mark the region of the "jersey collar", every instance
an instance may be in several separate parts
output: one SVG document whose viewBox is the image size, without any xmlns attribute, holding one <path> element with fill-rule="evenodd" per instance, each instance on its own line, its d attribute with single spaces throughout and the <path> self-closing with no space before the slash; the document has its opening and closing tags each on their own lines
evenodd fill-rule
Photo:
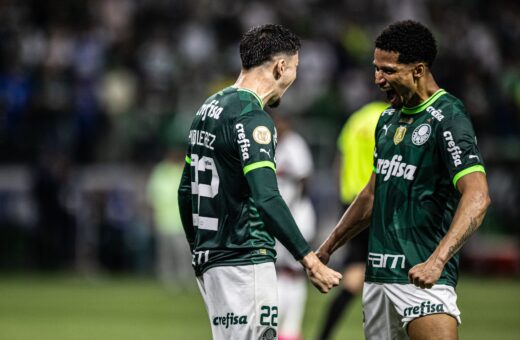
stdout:
<svg viewBox="0 0 520 340">
<path fill-rule="evenodd" d="M 258 95 L 254 92 L 251 90 L 245 88 L 241 88 L 235 87 L 237 90 L 238 91 L 242 91 L 247 92 L 251 94 L 256 98 L 259 103 L 260 107 L 263 109 L 264 106 L 262 101 Z"/>
<path fill-rule="evenodd" d="M 424 102 L 412 108 L 404 107 L 401 110 L 402 113 L 407 114 L 416 114 L 423 111 L 426 107 L 431 105 L 439 98 L 443 95 L 447 93 L 444 89 L 439 89 L 431 96 Z"/>
</svg>

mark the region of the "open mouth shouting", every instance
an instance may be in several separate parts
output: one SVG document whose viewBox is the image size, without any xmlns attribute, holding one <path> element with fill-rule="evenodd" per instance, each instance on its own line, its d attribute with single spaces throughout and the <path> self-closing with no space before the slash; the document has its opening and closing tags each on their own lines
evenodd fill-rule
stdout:
<svg viewBox="0 0 520 340">
<path fill-rule="evenodd" d="M 398 108 L 402 106 L 402 102 L 400 97 L 394 89 L 390 88 L 388 89 L 382 89 L 382 91 L 384 91 L 386 95 L 387 101 L 394 107 Z"/>
</svg>

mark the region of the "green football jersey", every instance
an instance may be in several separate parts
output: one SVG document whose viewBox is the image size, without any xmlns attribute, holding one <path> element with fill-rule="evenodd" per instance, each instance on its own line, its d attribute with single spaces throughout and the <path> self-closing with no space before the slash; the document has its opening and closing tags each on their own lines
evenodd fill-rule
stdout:
<svg viewBox="0 0 520 340">
<path fill-rule="evenodd" d="M 269 167 L 275 170 L 274 156 L 276 141 L 276 131 L 272 119 L 262 108 L 262 103 L 256 94 L 247 90 L 229 87 L 208 98 L 195 115 L 189 133 L 189 141 L 186 160 L 190 165 L 191 172 L 192 214 L 196 234 L 194 244 L 193 263 L 197 276 L 213 266 L 234 265 L 246 265 L 274 261 L 276 253 L 274 249 L 275 239 L 266 229 L 251 195 L 245 175 L 250 171 L 260 167 Z"/>
<path fill-rule="evenodd" d="M 470 119 L 461 101 L 441 89 L 417 107 L 397 109 L 389 108 L 382 113 L 376 128 L 376 146 L 374 154 L 374 171 L 376 175 L 375 195 L 371 222 L 369 228 L 369 251 L 366 270 L 366 281 L 388 283 L 409 283 L 408 272 L 414 265 L 426 261 L 446 234 L 449 228 L 461 195 L 456 188 L 457 181 L 466 174 L 477 171 L 485 172 L 482 159 Z M 455 287 L 458 279 L 458 255 L 454 255 L 447 263 L 437 284 L 449 284 Z"/>
</svg>

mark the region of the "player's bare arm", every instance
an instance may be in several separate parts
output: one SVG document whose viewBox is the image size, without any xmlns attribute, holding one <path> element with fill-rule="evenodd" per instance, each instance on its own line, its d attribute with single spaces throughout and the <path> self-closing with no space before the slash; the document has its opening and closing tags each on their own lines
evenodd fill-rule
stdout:
<svg viewBox="0 0 520 340">
<path fill-rule="evenodd" d="M 330 256 L 340 247 L 355 236 L 368 227 L 371 218 L 374 196 L 375 180 L 376 176 L 373 172 L 368 183 L 362 191 L 357 196 L 351 205 L 343 215 L 331 233 L 318 249 L 317 254 L 321 261 L 326 264 L 329 260 Z"/>
<path fill-rule="evenodd" d="M 478 229 L 484 218 L 491 201 L 488 192 L 488 187 L 485 174 L 480 172 L 475 172 L 462 177 L 457 183 L 457 187 L 462 195 L 449 230 L 436 249 L 426 262 L 418 264 L 410 269 L 409 274 L 410 282 L 422 288 L 430 288 L 436 283 L 440 276 L 445 265 L 452 256 L 456 254 L 473 233 Z"/>
</svg>

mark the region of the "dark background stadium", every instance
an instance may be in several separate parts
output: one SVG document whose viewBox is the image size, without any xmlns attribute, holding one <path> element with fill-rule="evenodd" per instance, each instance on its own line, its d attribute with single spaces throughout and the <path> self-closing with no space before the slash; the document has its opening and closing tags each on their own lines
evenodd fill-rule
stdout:
<svg viewBox="0 0 520 340">
<path fill-rule="evenodd" d="M 258 23 L 280 23 L 294 30 L 303 40 L 298 78 L 276 111 L 288 116 L 311 145 L 317 170 L 311 184 L 311 195 L 319 213 L 320 242 L 337 219 L 337 184 L 334 173 L 335 142 L 341 125 L 356 108 L 382 96 L 373 84 L 372 54 L 374 37 L 392 21 L 412 18 L 427 24 L 437 37 L 440 52 L 432 70 L 440 86 L 462 99 L 471 115 L 486 166 L 493 204 L 482 227 L 464 248 L 461 272 L 478 277 L 513 277 L 516 281 L 520 272 L 520 53 L 520 9 L 517 1 L 429 0 L 318 1 L 314 0 L 258 1 L 93 0 L 73 1 L 5 0 L 0 2 L 0 283 L 2 276 L 64 273 L 89 278 L 113 274 L 153 277 L 155 238 L 153 224 L 144 191 L 151 168 L 170 150 L 182 150 L 191 117 L 205 98 L 215 90 L 233 83 L 240 70 L 238 43 L 241 33 Z"/>
</svg>

